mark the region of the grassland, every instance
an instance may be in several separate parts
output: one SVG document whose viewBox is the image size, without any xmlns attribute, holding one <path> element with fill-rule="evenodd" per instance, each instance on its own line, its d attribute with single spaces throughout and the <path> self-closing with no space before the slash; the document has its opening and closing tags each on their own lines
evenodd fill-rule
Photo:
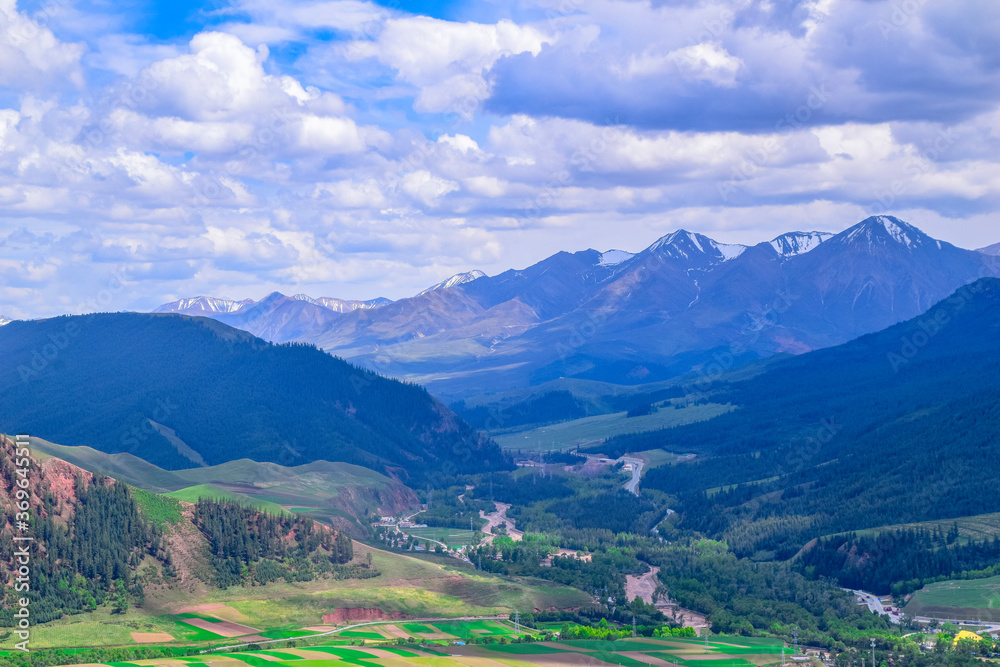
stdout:
<svg viewBox="0 0 1000 667">
<path fill-rule="evenodd" d="M 195 504 L 199 499 L 220 500 L 234 500 L 256 508 L 264 512 L 280 515 L 290 514 L 291 512 L 276 503 L 245 494 L 233 492 L 212 484 L 200 484 L 164 494 L 165 497 Z"/>
<path fill-rule="evenodd" d="M 611 641 L 575 640 L 557 642 L 510 643 L 514 630 L 505 624 L 489 621 L 436 623 L 420 627 L 410 624 L 387 626 L 413 637 L 413 633 L 439 635 L 436 639 L 425 638 L 403 639 L 374 625 L 366 628 L 365 632 L 380 639 L 361 637 L 366 643 L 362 646 L 348 646 L 333 641 L 306 646 L 269 645 L 253 651 L 209 653 L 195 657 L 131 660 L 127 664 L 142 667 L 175 667 L 179 664 L 213 667 L 339 667 L 345 664 L 404 667 L 415 665 L 471 666 L 497 664 L 512 666 L 604 664 L 634 667 L 667 662 L 684 667 L 740 667 L 781 664 L 782 653 L 791 652 L 778 642 L 750 642 L 737 638 L 720 638 L 709 643 L 645 638 Z M 460 645 L 456 643 L 461 638 L 471 640 L 477 636 L 493 643 Z M 95 663 L 116 667 L 116 663 Z"/>
<path fill-rule="evenodd" d="M 1000 576 L 981 579 L 944 581 L 930 584 L 915 593 L 905 608 L 907 614 L 915 616 L 924 616 L 949 620 L 954 619 L 976 621 L 1000 621 Z"/>
<path fill-rule="evenodd" d="M 711 419 L 734 409 L 732 405 L 711 403 L 677 408 L 666 402 L 655 412 L 649 415 L 628 418 L 625 412 L 600 415 L 543 426 L 492 434 L 495 441 L 504 448 L 531 451 L 559 451 L 595 445 L 612 436 L 663 429 Z"/>
</svg>

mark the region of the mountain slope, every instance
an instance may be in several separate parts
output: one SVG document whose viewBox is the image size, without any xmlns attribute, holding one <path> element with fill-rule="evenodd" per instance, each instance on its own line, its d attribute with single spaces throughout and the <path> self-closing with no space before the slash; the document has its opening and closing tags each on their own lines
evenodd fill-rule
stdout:
<svg viewBox="0 0 1000 667">
<path fill-rule="evenodd" d="M 107 453 L 128 452 L 166 469 L 189 468 L 198 460 L 213 465 L 244 458 L 295 466 L 318 460 L 349 462 L 402 477 L 427 475 L 432 470 L 456 472 L 504 465 L 498 449 L 424 391 L 357 368 L 307 345 L 273 345 L 210 319 L 125 313 L 103 314 L 11 323 L 0 329 L 0 424 L 10 431 L 24 432 L 50 440 L 87 445 Z"/>
<path fill-rule="evenodd" d="M 1000 243 L 997 243 L 980 249 L 977 251 L 985 254 L 995 256 L 1000 256 Z"/>
<path fill-rule="evenodd" d="M 987 278 L 965 287 L 933 307 L 927 314 L 839 346 L 772 362 L 765 371 L 749 379 L 726 382 L 724 377 L 689 387 L 691 399 L 737 404 L 738 410 L 703 423 L 612 439 L 601 448 L 610 454 L 661 447 L 672 452 L 697 452 L 700 458 L 691 464 L 650 470 L 642 484 L 681 495 L 685 526 L 724 536 L 744 554 L 774 550 L 787 554 L 813 537 L 834 532 L 995 511 L 1000 495 L 991 482 L 1000 472 L 997 435 L 1000 424 L 1000 280 Z M 738 485 L 725 492 L 706 495 L 705 490 Z"/>
</svg>

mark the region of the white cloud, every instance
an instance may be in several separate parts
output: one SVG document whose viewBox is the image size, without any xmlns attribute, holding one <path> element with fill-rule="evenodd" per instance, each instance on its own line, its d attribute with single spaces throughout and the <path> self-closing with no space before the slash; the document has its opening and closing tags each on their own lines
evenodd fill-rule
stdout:
<svg viewBox="0 0 1000 667">
<path fill-rule="evenodd" d="M 71 44 L 62 42 L 48 29 L 17 10 L 16 0 L 0 0 L 0 87 L 9 86 L 24 89 L 37 89 L 66 80 L 78 87 L 83 85 L 83 77 L 79 61 L 85 50 L 84 44 Z"/>
<path fill-rule="evenodd" d="M 430 112 L 456 111 L 469 116 L 490 92 L 485 74 L 500 57 L 522 53 L 538 54 L 544 44 L 553 39 L 532 26 L 521 26 L 507 20 L 501 20 L 497 24 L 457 23 L 426 17 L 404 17 L 387 19 L 377 37 L 371 41 L 354 41 L 346 51 L 347 58 L 355 61 L 373 58 L 393 69 L 401 80 L 416 87 L 419 91 L 415 105 L 417 111 Z"/>
</svg>

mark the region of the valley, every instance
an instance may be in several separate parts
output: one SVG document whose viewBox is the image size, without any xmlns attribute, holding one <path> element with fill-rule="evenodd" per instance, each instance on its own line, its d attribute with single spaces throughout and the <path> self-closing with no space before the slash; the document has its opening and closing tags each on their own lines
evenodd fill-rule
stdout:
<svg viewBox="0 0 1000 667">
<path fill-rule="evenodd" d="M 33 436 L 4 439 L 2 502 L 9 508 L 0 532 L 5 577 L 15 579 L 17 537 L 31 531 L 31 654 L 17 652 L 15 608 L 23 607 L 11 587 L 0 613 L 0 660 L 20 666 L 335 667 L 335 664 L 683 664 L 689 667 L 841 662 L 873 643 L 888 664 L 944 664 L 961 656 L 954 637 L 974 643 L 982 657 L 1000 653 L 989 638 L 1000 576 L 1000 503 L 991 481 L 1000 473 L 1000 279 L 983 277 L 924 303 L 928 290 L 878 330 L 876 322 L 844 324 L 858 313 L 824 300 L 824 316 L 842 324 L 818 329 L 808 315 L 789 307 L 759 331 L 730 329 L 726 346 L 675 350 L 670 366 L 646 349 L 639 365 L 613 356 L 580 358 L 591 343 L 571 349 L 549 369 L 574 370 L 554 378 L 536 364 L 529 380 L 488 370 L 476 389 L 432 381 L 449 404 L 399 374 L 399 380 L 300 342 L 270 342 L 225 324 L 225 316 L 264 326 L 266 308 L 289 308 L 286 297 L 228 304 L 207 299 L 175 303 L 187 313 L 115 313 L 12 323 L 0 327 L 0 418 Z M 699 306 L 725 287 L 724 272 L 746 269 L 735 261 L 755 254 L 785 253 L 771 268 L 780 273 L 805 262 L 836 262 L 830 247 L 883 266 L 905 250 L 926 269 L 923 280 L 946 263 L 964 279 L 989 263 L 937 245 L 895 219 L 869 219 L 839 235 L 808 243 L 737 251 L 688 234 L 674 234 L 644 252 L 660 279 L 674 271 L 670 262 L 698 262 Z M 497 306 L 535 289 L 534 308 L 548 318 L 516 334 L 526 341 L 576 311 L 552 310 L 566 295 L 542 289 L 559 266 L 589 285 L 584 302 L 610 307 L 619 269 L 575 255 L 557 256 L 543 270 L 494 279 L 476 274 L 420 293 L 413 299 Z M 364 317 L 373 328 L 385 312 L 405 321 L 407 301 L 342 304 L 292 298 L 306 322 L 318 307 L 330 310 L 328 322 Z M 68 342 L 50 364 L 34 371 L 31 355 L 46 339 Z M 672 314 L 680 331 L 709 314 Z M 808 342 L 794 351 L 769 347 L 778 338 Z M 30 522 L 15 518 L 22 487 Z M 928 657 L 927 647 L 941 644 L 944 663 Z M 460 330 L 447 327 L 423 337 L 450 337 Z"/>
</svg>

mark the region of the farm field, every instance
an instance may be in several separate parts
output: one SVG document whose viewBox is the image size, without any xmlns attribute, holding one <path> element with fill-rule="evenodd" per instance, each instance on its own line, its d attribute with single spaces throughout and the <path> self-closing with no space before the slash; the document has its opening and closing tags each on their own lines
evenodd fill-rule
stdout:
<svg viewBox="0 0 1000 667">
<path fill-rule="evenodd" d="M 256 647 L 250 651 L 208 653 L 195 656 L 131 660 L 126 664 L 141 667 L 177 667 L 181 665 L 204 665 L 212 667 L 340 667 L 345 664 L 402 667 L 412 665 L 480 666 L 495 665 L 521 666 L 590 665 L 677 665 L 683 667 L 745 667 L 781 664 L 782 653 L 791 654 L 780 642 L 719 637 L 708 642 L 645 638 L 616 640 L 571 640 L 560 642 L 509 643 L 513 631 L 501 623 L 480 621 L 454 624 L 391 624 L 367 626 L 371 633 L 389 637 L 383 641 L 356 647 L 330 643 L 311 646 Z M 434 630 L 417 634 L 438 635 L 436 639 L 405 640 L 397 635 L 403 630 Z M 455 637 L 477 637 L 491 637 L 488 643 L 465 644 L 455 641 Z M 118 667 L 123 663 L 90 663 Z M 492 634 L 498 626 L 505 632 Z"/>
<path fill-rule="evenodd" d="M 947 619 L 954 619 L 976 621 L 1000 621 L 1000 576 L 971 580 L 953 580 L 934 583 L 916 591 L 904 610 L 908 615 Z"/>
<path fill-rule="evenodd" d="M 565 450 L 598 444 L 609 437 L 631 433 L 649 431 L 708 420 L 735 409 L 732 405 L 707 403 L 676 409 L 668 403 L 653 414 L 628 418 L 625 412 L 600 415 L 522 430 L 492 434 L 494 440 L 504 448 L 531 451 Z"/>
<path fill-rule="evenodd" d="M 109 609 L 64 618 L 35 626 L 32 632 L 33 647 L 139 646 L 132 633 L 168 633 L 176 643 L 214 641 L 221 638 L 176 617 L 182 611 L 211 604 L 228 610 L 210 612 L 188 611 L 206 619 L 232 622 L 258 630 L 266 638 L 274 631 L 289 633 L 324 624 L 323 616 L 339 609 L 376 609 L 388 614 L 399 613 L 411 618 L 436 618 L 505 615 L 516 609 L 580 607 L 589 601 L 589 596 L 579 590 L 539 580 L 509 578 L 475 572 L 467 568 L 390 553 L 355 542 L 355 557 L 363 562 L 371 552 L 373 565 L 381 574 L 371 579 L 319 580 L 292 584 L 276 583 L 251 588 L 235 587 L 223 590 L 147 590 L 146 605 L 123 614 L 111 614 Z M 12 647 L 14 638 L 0 641 L 0 650 Z"/>
</svg>

